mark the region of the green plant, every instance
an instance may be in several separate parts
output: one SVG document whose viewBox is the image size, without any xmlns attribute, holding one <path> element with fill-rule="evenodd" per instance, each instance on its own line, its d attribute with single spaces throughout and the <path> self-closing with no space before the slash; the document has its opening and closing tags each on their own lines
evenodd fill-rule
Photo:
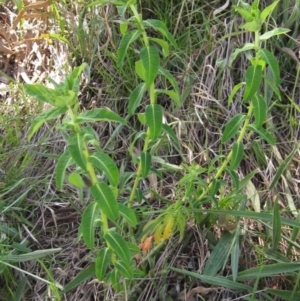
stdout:
<svg viewBox="0 0 300 301">
<path fill-rule="evenodd" d="M 253 1 L 252 6 L 240 0 L 240 6 L 233 7 L 247 22 L 239 27 L 245 31 L 253 34 L 253 42 L 248 43 L 234 51 L 229 60 L 229 67 L 232 67 L 234 62 L 238 55 L 245 54 L 249 64 L 245 73 L 245 80 L 234 87 L 228 98 L 228 105 L 231 105 L 239 90 L 243 88 L 242 99 L 243 105 L 247 108 L 247 112 L 236 114 L 226 123 L 221 140 L 222 145 L 233 140 L 231 149 L 225 158 L 221 156 L 211 163 L 209 175 L 213 172 L 213 178 L 208 185 L 203 184 L 197 199 L 196 207 L 206 202 L 212 202 L 213 208 L 209 210 L 199 209 L 191 209 L 200 214 L 207 212 L 208 216 L 219 215 L 219 225 L 229 232 L 225 233 L 215 247 L 211 254 L 210 259 L 205 266 L 202 275 L 178 269 L 173 270 L 199 279 L 212 285 L 225 287 L 229 289 L 246 291 L 254 293 L 251 287 L 246 287 L 240 280 L 260 279 L 278 274 L 279 270 L 291 273 L 292 277 L 297 277 L 295 272 L 299 272 L 299 267 L 292 262 L 278 263 L 271 265 L 262 265 L 247 271 L 239 272 L 240 246 L 241 231 L 240 226 L 240 217 L 246 217 L 262 221 L 270 233 L 272 252 L 276 253 L 282 239 L 299 248 L 293 236 L 293 241 L 282 234 L 282 224 L 289 224 L 297 232 L 299 228 L 299 222 L 281 217 L 278 205 L 278 199 L 275 195 L 274 187 L 283 174 L 299 146 L 299 142 L 293 151 L 286 159 L 282 161 L 275 175 L 268 188 L 273 204 L 272 213 L 261 213 L 259 204 L 257 213 L 245 210 L 247 199 L 243 189 L 250 188 L 255 191 L 251 179 L 256 172 L 255 170 L 240 181 L 236 171 L 245 156 L 244 144 L 250 136 L 256 135 L 275 149 L 274 127 L 270 119 L 270 109 L 274 103 L 281 100 L 281 94 L 279 89 L 280 79 L 280 71 L 277 59 L 273 53 L 266 48 L 268 40 L 275 36 L 285 34 L 290 30 L 282 28 L 276 28 L 262 33 L 264 27 L 279 1 L 275 1 L 261 11 L 259 7 L 259 1 Z M 268 290 L 273 295 L 280 296 L 286 300 L 295 300 L 300 297 L 295 288 L 284 295 Z M 216 275 L 218 272 L 224 268 L 230 255 L 232 275 L 228 278 Z M 230 188 L 224 179 L 224 175 L 228 176 L 232 183 Z M 294 208 L 293 201 L 289 209 L 297 216 L 298 212 Z M 252 206 L 256 209 L 257 205 L 252 195 L 248 195 L 253 202 Z M 228 225 L 227 220 L 232 217 L 233 223 Z M 220 60 L 219 65 L 226 64 L 226 60 Z M 215 168 L 212 164 L 219 162 L 219 166 Z"/>
<path fill-rule="evenodd" d="M 134 256 L 141 253 L 132 229 L 137 225 L 137 213 L 132 209 L 134 201 L 137 197 L 137 190 L 140 180 L 147 177 L 151 171 L 152 157 L 162 137 L 166 135 L 176 138 L 171 128 L 163 122 L 163 107 L 157 103 L 157 96 L 163 93 L 172 99 L 176 104 L 180 106 L 179 88 L 174 78 L 170 72 L 162 67 L 160 61 L 167 58 L 170 53 L 170 46 L 177 47 L 175 40 L 169 32 L 163 22 L 156 20 L 143 20 L 137 10 L 135 1 L 130 1 L 100 1 L 92 2 L 89 6 L 111 3 L 116 5 L 121 19 L 120 30 L 123 36 L 117 52 L 117 65 L 121 68 L 133 42 L 140 46 L 139 57 L 135 64 L 136 77 L 142 82 L 132 92 L 129 98 L 128 113 L 125 119 L 107 108 L 96 108 L 88 111 L 80 112 L 78 98 L 80 75 L 86 67 L 86 63 L 74 69 L 64 82 L 59 84 L 52 81 L 53 89 L 38 84 L 25 86 L 27 93 L 42 102 L 50 104 L 54 107 L 39 115 L 31 124 L 28 138 L 30 139 L 45 122 L 63 117 L 60 129 L 67 143 L 67 149 L 59 158 L 56 169 L 56 182 L 58 189 L 63 189 L 63 184 L 66 177 L 70 183 L 79 188 L 88 187 L 93 197 L 82 214 L 81 231 L 84 241 L 88 248 L 97 250 L 95 272 L 98 279 L 107 283 L 111 283 L 115 289 L 120 290 L 120 279 L 130 279 L 144 274 L 137 268 Z M 143 149 L 136 161 L 138 165 L 134 180 L 128 200 L 122 202 L 119 196 L 119 185 L 122 175 L 113 159 L 102 149 L 91 123 L 102 122 L 117 123 L 121 125 L 125 125 L 129 117 L 133 116 L 147 92 L 150 100 L 143 113 L 138 113 L 138 119 L 145 127 L 145 131 L 136 134 L 135 140 L 143 139 Z M 171 85 L 172 89 L 159 89 L 155 87 L 155 82 L 158 77 L 164 77 Z M 169 238 L 172 232 L 172 217 L 163 226 L 168 229 L 164 231 L 163 239 Z M 163 38 L 151 37 L 147 35 L 147 29 L 155 29 Z M 94 269 L 89 267 L 78 279 L 85 279 Z M 131 18 L 125 19 L 128 9 L 133 13 Z M 125 229 L 129 228 L 129 237 Z M 73 171 L 66 175 L 68 169 Z M 70 284 L 65 291 L 74 285 Z"/>
</svg>

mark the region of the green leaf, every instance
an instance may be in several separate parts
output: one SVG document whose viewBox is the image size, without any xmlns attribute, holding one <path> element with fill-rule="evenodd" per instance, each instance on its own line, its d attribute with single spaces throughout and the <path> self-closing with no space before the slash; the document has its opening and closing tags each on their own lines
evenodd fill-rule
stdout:
<svg viewBox="0 0 300 301">
<path fill-rule="evenodd" d="M 247 68 L 245 76 L 246 85 L 244 93 L 244 99 L 247 100 L 251 99 L 253 96 L 258 90 L 261 84 L 262 78 L 262 67 L 258 65 L 252 65 Z"/>
<path fill-rule="evenodd" d="M 137 223 L 137 218 L 135 212 L 130 208 L 129 208 L 125 205 L 121 203 L 118 203 L 119 208 L 119 212 L 121 216 L 125 218 L 132 228 L 136 227 Z"/>
<path fill-rule="evenodd" d="M 278 204 L 278 195 L 274 203 L 273 212 L 273 238 L 272 242 L 273 246 L 273 250 L 276 251 L 278 248 L 280 242 L 281 236 L 281 221 L 280 212 Z"/>
<path fill-rule="evenodd" d="M 92 249 L 95 245 L 95 223 L 98 218 L 99 220 L 100 212 L 99 208 L 96 202 L 91 202 L 85 209 L 82 215 L 81 225 L 81 229 L 83 237 L 83 239 L 88 248 Z"/>
<path fill-rule="evenodd" d="M 28 139 L 29 141 L 32 137 L 46 121 L 56 119 L 66 112 L 69 109 L 66 107 L 62 108 L 53 108 L 48 110 L 44 112 L 39 115 L 32 121 L 29 130 Z"/>
<path fill-rule="evenodd" d="M 276 276 L 279 274 L 291 273 L 292 272 L 299 271 L 300 269 L 300 263 L 298 262 L 293 262 L 291 263 L 279 263 L 267 265 L 264 265 L 248 269 L 239 273 L 237 279 L 237 281 L 247 281 L 253 279 L 257 279 L 257 277 L 262 278 Z"/>
<path fill-rule="evenodd" d="M 104 121 L 113 122 L 117 122 L 122 124 L 126 124 L 126 120 L 118 115 L 118 114 L 108 109 L 104 108 L 95 108 L 97 109 L 88 110 L 83 112 L 79 114 L 76 120 L 77 123 L 93 122 Z"/>
<path fill-rule="evenodd" d="M 78 94 L 80 86 L 79 83 L 79 78 L 82 73 L 84 69 L 85 69 L 89 66 L 85 63 L 82 64 L 82 65 L 75 68 L 73 70 L 70 75 L 66 78 L 67 85 L 67 89 L 72 91 L 73 93 L 74 91 L 75 96 Z"/>
<path fill-rule="evenodd" d="M 148 38 L 151 40 L 155 42 L 161 46 L 163 54 L 164 59 L 165 58 L 169 56 L 169 46 L 168 42 L 165 41 L 161 39 L 155 38 Z"/>
<path fill-rule="evenodd" d="M 18 279 L 18 284 L 16 288 L 15 289 L 15 293 L 12 301 L 22 301 L 23 298 L 25 294 L 25 288 L 26 290 L 27 281 L 30 280 L 26 277 L 22 277 L 19 281 Z"/>
<path fill-rule="evenodd" d="M 131 267 L 129 266 L 131 265 L 126 264 L 122 261 L 118 261 L 115 263 L 115 267 L 119 272 L 121 274 L 125 277 L 129 279 L 132 279 L 133 276 Z"/>
<path fill-rule="evenodd" d="M 254 109 L 255 125 L 257 129 L 260 129 L 265 121 L 267 116 L 267 104 L 265 100 L 261 94 L 257 95 L 254 95 L 252 99 L 252 101 Z"/>
<path fill-rule="evenodd" d="M 236 94 L 240 89 L 242 87 L 245 85 L 245 82 L 241 82 L 241 83 L 235 85 L 232 90 L 229 96 L 228 97 L 228 105 L 230 105 L 232 103 L 233 99 Z"/>
<path fill-rule="evenodd" d="M 263 24 L 267 17 L 271 15 L 273 11 L 279 2 L 279 0 L 278 1 L 274 1 L 273 3 L 266 7 L 265 7 L 261 13 L 260 18 L 260 22 Z"/>
<path fill-rule="evenodd" d="M 62 94 L 56 95 L 55 100 L 54 106 L 58 108 L 64 108 L 73 106 L 77 100 L 77 93 L 73 92 L 75 91 L 68 90 Z"/>
<path fill-rule="evenodd" d="M 53 248 L 55 249 L 50 249 L 38 250 L 24 254 L 17 254 L 1 255 L 1 256 L 0 260 L 4 262 L 23 262 L 35 260 L 42 258 L 46 256 L 52 255 L 55 253 L 61 252 L 62 250 L 62 248 Z"/>
<path fill-rule="evenodd" d="M 268 295 L 270 294 L 274 295 L 279 298 L 275 298 L 272 300 L 276 300 L 291 301 L 299 301 L 300 299 L 300 292 L 298 291 L 292 290 L 294 291 L 285 290 L 271 289 L 267 289 L 266 292 Z"/>
<path fill-rule="evenodd" d="M 234 239 L 234 235 L 228 232 L 221 237 L 221 238 L 218 243 L 213 250 L 208 261 L 206 263 L 204 268 L 203 275 L 212 276 L 216 276 L 219 271 L 224 268 L 226 264 L 232 248 L 232 240 Z"/>
<path fill-rule="evenodd" d="M 142 177 L 145 178 L 147 177 L 151 166 L 151 154 L 147 152 L 142 152 L 141 155 L 141 163 L 142 173 Z"/>
<path fill-rule="evenodd" d="M 95 273 L 95 264 L 91 264 L 77 275 L 77 276 L 66 285 L 62 292 L 64 294 L 68 293 L 70 291 L 78 286 L 82 283 L 94 277 Z"/>
<path fill-rule="evenodd" d="M 271 145 L 275 145 L 275 140 L 274 136 L 265 129 L 261 127 L 262 128 L 257 129 L 255 125 L 250 124 L 249 126 L 248 124 L 248 129 L 253 131 L 259 135 L 260 137 L 266 141 Z"/>
<path fill-rule="evenodd" d="M 85 171 L 86 169 L 86 161 L 83 151 L 85 148 L 84 141 L 82 135 L 79 133 L 73 133 L 73 134 L 69 136 L 67 140 L 68 150 L 70 155 L 73 159 L 77 165 Z"/>
<path fill-rule="evenodd" d="M 124 59 L 128 51 L 128 49 L 131 43 L 133 43 L 136 39 L 140 38 L 139 37 L 142 33 L 142 31 L 138 30 L 133 30 L 128 32 L 123 36 L 118 49 L 117 52 L 117 66 L 120 68 L 122 68 L 124 61 Z"/>
<path fill-rule="evenodd" d="M 171 267 L 170 269 L 173 271 L 178 272 L 178 273 L 193 277 L 193 278 L 200 279 L 202 283 L 203 282 L 213 286 L 226 288 L 235 291 L 251 291 L 252 287 L 239 283 L 233 282 L 235 281 L 230 280 L 226 277 L 218 276 L 213 276 L 203 275 L 199 273 L 193 272 Z"/>
<path fill-rule="evenodd" d="M 232 276 L 234 281 L 236 281 L 237 276 L 239 267 L 240 253 L 239 234 L 238 236 L 239 231 L 236 231 L 231 253 L 231 260 Z"/>
<path fill-rule="evenodd" d="M 236 135 L 240 129 L 242 122 L 245 120 L 246 116 L 242 114 L 238 114 L 236 115 L 226 123 L 225 127 L 221 141 L 223 143 L 227 141 Z"/>
<path fill-rule="evenodd" d="M 298 151 L 300 145 L 299 145 L 300 143 L 297 143 L 296 147 L 293 150 L 280 164 L 280 165 L 277 170 L 275 175 L 268 189 L 268 190 L 272 190 L 275 186 L 280 178 L 286 170 L 288 167 L 292 159 L 293 159 L 296 152 L 297 151 Z"/>
<path fill-rule="evenodd" d="M 175 147 L 178 152 L 181 153 L 179 149 L 179 142 L 178 138 L 171 127 L 169 125 L 165 124 L 163 124 L 162 127 L 163 131 L 168 135 L 175 144 Z"/>
<path fill-rule="evenodd" d="M 166 26 L 162 21 L 152 19 L 148 19 L 143 21 L 143 25 L 146 27 L 152 27 L 157 30 L 165 37 L 166 37 L 175 49 L 179 49 L 178 48 L 177 44 L 173 36 L 168 30 Z"/>
<path fill-rule="evenodd" d="M 280 76 L 279 65 L 277 60 L 275 56 L 267 49 L 259 49 L 258 52 L 259 57 L 269 66 L 272 71 L 273 75 L 273 80 L 275 80 L 275 84 L 279 85 L 280 81 Z"/>
<path fill-rule="evenodd" d="M 104 238 L 107 242 L 112 250 L 118 255 L 121 260 L 128 264 L 130 264 L 130 251 L 126 241 L 125 241 L 123 237 L 114 231 L 109 231 L 104 237 Z"/>
<path fill-rule="evenodd" d="M 152 140 L 154 141 L 161 133 L 162 127 L 163 109 L 160 105 L 156 104 L 151 104 L 146 107 L 145 115 L 146 113 L 146 118 L 150 131 L 150 135 Z"/>
<path fill-rule="evenodd" d="M 239 142 L 234 142 L 233 146 L 232 153 L 231 161 L 229 169 L 232 171 L 236 169 L 239 165 L 242 159 L 244 154 L 244 150 L 243 143 Z"/>
<path fill-rule="evenodd" d="M 91 192 L 97 203 L 99 207 L 103 212 L 110 220 L 115 221 L 119 216 L 119 211 L 117 202 L 112 190 L 111 189 L 106 183 L 102 182 L 101 183 L 97 183 L 90 187 Z"/>
<path fill-rule="evenodd" d="M 261 23 L 256 20 L 248 22 L 243 25 L 239 26 L 239 28 L 244 29 L 247 31 L 252 32 L 257 32 L 261 30 Z"/>
<path fill-rule="evenodd" d="M 117 186 L 119 182 L 119 172 L 118 168 L 116 164 L 107 154 L 99 152 L 94 153 L 89 157 L 89 161 L 100 171 L 103 171 L 106 175 L 109 181 L 112 185 Z"/>
<path fill-rule="evenodd" d="M 59 190 L 62 190 L 65 177 L 65 173 L 67 168 L 74 163 L 73 159 L 71 157 L 68 151 L 65 151 L 59 158 L 56 167 L 55 174 L 56 180 L 56 184 Z"/>
<path fill-rule="evenodd" d="M 267 86 L 267 87 L 272 89 L 272 90 L 276 95 L 278 98 L 278 100 L 281 100 L 281 93 L 279 89 L 279 85 L 274 82 L 277 81 L 273 79 L 269 76 L 265 76 L 267 77 L 264 77 L 265 82 L 266 80 Z"/>
<path fill-rule="evenodd" d="M 127 21 L 126 21 L 120 24 L 120 31 L 123 37 L 127 32 L 128 28 L 128 26 L 129 22 Z"/>
<path fill-rule="evenodd" d="M 180 90 L 177 82 L 173 75 L 167 70 L 161 67 L 159 67 L 159 74 L 164 76 L 170 83 L 177 94 L 180 95 Z M 182 105 L 180 101 L 179 107 L 180 106 Z"/>
<path fill-rule="evenodd" d="M 147 121 L 146 118 L 146 114 L 144 113 L 139 113 L 137 114 L 138 118 L 138 119 L 142 125 L 146 125 Z"/>
<path fill-rule="evenodd" d="M 180 95 L 176 92 L 173 90 L 168 90 L 156 89 L 155 92 L 158 93 L 163 93 L 167 95 L 175 102 L 177 106 L 181 106 L 181 102 Z"/>
<path fill-rule="evenodd" d="M 236 11 L 244 18 L 246 22 L 250 22 L 254 20 L 254 18 L 251 13 L 251 10 L 244 9 L 244 8 L 233 5 L 235 6 L 233 6 L 235 10 Z"/>
<path fill-rule="evenodd" d="M 290 31 L 289 29 L 281 28 L 276 28 L 263 34 L 259 37 L 259 41 L 263 41 L 268 39 L 274 36 L 285 34 L 289 32 Z"/>
<path fill-rule="evenodd" d="M 24 84 L 24 87 L 27 94 L 33 97 L 39 101 L 51 104 L 51 105 L 55 106 L 55 102 L 56 96 L 53 89 L 48 88 L 45 86 L 41 84 Z"/>
<path fill-rule="evenodd" d="M 96 260 L 96 268 L 95 270 L 97 279 L 101 282 L 106 274 L 106 271 L 110 263 L 112 256 L 112 250 L 108 248 L 103 248 L 98 252 Z"/>
<path fill-rule="evenodd" d="M 132 116 L 135 112 L 137 108 L 140 104 L 144 94 L 146 87 L 145 83 L 141 83 L 134 89 L 130 95 L 129 100 L 128 108 L 128 112 L 129 116 Z"/>
<path fill-rule="evenodd" d="M 237 57 L 240 53 L 247 52 L 247 51 L 255 49 L 255 45 L 252 43 L 245 43 L 245 45 L 240 48 L 237 48 L 231 55 L 229 61 L 229 67 L 232 67 L 232 64 Z"/>
<path fill-rule="evenodd" d="M 145 73 L 145 68 L 144 68 L 142 60 L 140 60 L 136 62 L 135 65 L 135 71 L 141 80 L 145 81 L 146 80 Z"/>
<path fill-rule="evenodd" d="M 85 183 L 83 181 L 81 177 L 77 172 L 72 172 L 74 173 L 69 174 L 68 179 L 69 183 L 75 186 L 76 187 L 82 188 L 85 187 Z"/>
<path fill-rule="evenodd" d="M 273 215 L 269 213 L 260 212 L 246 211 L 224 210 L 225 209 L 219 210 L 204 210 L 203 208 L 203 212 L 211 212 L 214 214 L 221 214 L 225 215 L 225 214 L 234 216 L 243 217 L 260 221 L 265 221 L 268 223 L 272 223 L 273 217 Z M 299 228 L 300 227 L 300 223 L 296 221 L 282 217 L 281 218 L 281 224 L 286 225 L 291 227 L 295 227 Z M 241 190 L 241 187 L 238 189 Z"/>
<path fill-rule="evenodd" d="M 140 51 L 140 55 L 145 71 L 145 79 L 146 85 L 148 88 L 152 84 L 153 84 L 156 77 L 158 73 L 160 62 L 159 54 L 156 48 L 152 46 L 148 46 L 150 47 L 145 47 Z"/>
</svg>

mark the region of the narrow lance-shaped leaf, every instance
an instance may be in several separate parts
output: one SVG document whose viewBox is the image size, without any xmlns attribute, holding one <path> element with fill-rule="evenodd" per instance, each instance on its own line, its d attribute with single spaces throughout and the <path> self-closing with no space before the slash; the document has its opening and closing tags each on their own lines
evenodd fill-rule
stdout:
<svg viewBox="0 0 300 301">
<path fill-rule="evenodd" d="M 279 65 L 277 60 L 275 56 L 267 49 L 260 49 L 258 52 L 259 57 L 269 66 L 272 71 L 273 75 L 273 80 L 275 80 L 275 84 L 277 84 L 277 86 L 280 82 L 280 76 Z"/>
<path fill-rule="evenodd" d="M 119 211 L 117 202 L 112 190 L 110 188 L 106 183 L 102 182 L 101 183 L 97 183 L 90 187 L 91 191 L 91 192 L 95 200 L 100 208 L 103 212 L 110 220 L 115 221 L 119 216 Z"/>
<path fill-rule="evenodd" d="M 115 253 L 118 255 L 120 259 L 124 261 L 125 263 L 130 264 L 130 251 L 126 241 L 125 241 L 123 237 L 114 231 L 109 231 L 104 237 L 104 238 Z"/>
<path fill-rule="evenodd" d="M 248 269 L 239 273 L 237 279 L 237 281 L 242 281 L 246 280 L 257 279 L 257 277 L 261 278 L 270 277 L 280 274 L 288 273 L 300 270 L 300 263 L 298 262 L 292 262 L 290 263 L 279 263 L 267 265 L 264 265 Z"/>
<path fill-rule="evenodd" d="M 76 120 L 77 123 L 91 122 L 104 121 L 113 122 L 117 122 L 122 124 L 126 124 L 126 120 L 118 115 L 118 114 L 108 109 L 104 108 L 95 108 L 97 109 L 88 110 L 83 112 L 79 114 Z"/>
<path fill-rule="evenodd" d="M 276 28 L 272 30 L 265 33 L 259 37 L 259 40 L 262 41 L 266 40 L 274 36 L 275 36 L 288 33 L 290 30 L 291 29 L 281 28 Z"/>
<path fill-rule="evenodd" d="M 225 127 L 221 141 L 223 143 L 227 141 L 236 135 L 240 129 L 242 122 L 245 120 L 246 116 L 242 114 L 238 114 L 236 115 L 226 123 Z"/>
<path fill-rule="evenodd" d="M 199 279 L 203 282 L 214 286 L 227 288 L 236 291 L 236 290 L 241 291 L 251 291 L 251 287 L 244 284 L 238 283 L 231 280 L 226 277 L 218 276 L 214 276 L 202 275 L 202 274 L 181 269 L 171 267 L 170 269 L 181 274 L 187 275 L 197 279 Z"/>
<path fill-rule="evenodd" d="M 173 36 L 168 30 L 166 26 L 162 21 L 153 19 L 146 19 L 148 20 L 144 20 L 143 23 L 145 27 L 152 27 L 160 32 L 163 36 L 167 38 L 174 48 L 177 49 L 178 47 L 176 42 Z"/>
<path fill-rule="evenodd" d="M 103 248 L 98 252 L 96 260 L 96 276 L 99 281 L 102 281 L 105 275 L 106 275 L 106 271 L 110 263 L 112 255 L 112 250 L 108 248 Z"/>
<path fill-rule="evenodd" d="M 230 170 L 235 170 L 239 165 L 242 159 L 244 154 L 244 150 L 243 143 L 239 142 L 236 142 L 233 144 L 232 155 L 230 166 Z"/>
<path fill-rule="evenodd" d="M 159 67 L 159 74 L 163 75 L 170 83 L 175 91 L 178 95 L 180 94 L 180 90 L 177 82 L 173 75 L 167 70 L 161 67 Z M 181 105 L 181 104 L 182 103 L 178 104 Z"/>
<path fill-rule="evenodd" d="M 152 46 L 148 46 L 150 47 L 145 47 L 140 51 L 140 55 L 145 71 L 145 79 L 146 85 L 148 88 L 152 84 L 153 84 L 156 77 L 158 73 L 160 62 L 159 54 L 156 48 Z"/>
<path fill-rule="evenodd" d="M 82 218 L 81 225 L 81 229 L 84 241 L 88 248 L 92 249 L 94 247 L 95 243 L 95 222 L 99 217 L 99 208 L 96 202 L 93 202 L 87 206 L 83 213 Z"/>
<path fill-rule="evenodd" d="M 118 168 L 116 164 L 107 154 L 98 152 L 96 153 L 95 153 L 89 157 L 89 160 L 98 170 L 103 171 L 106 175 L 109 181 L 112 185 L 117 186 L 119 182 L 119 172 Z"/>
<path fill-rule="evenodd" d="M 142 152 L 141 155 L 141 163 L 142 173 L 142 177 L 145 178 L 147 177 L 151 166 L 151 154 L 146 152 Z"/>
<path fill-rule="evenodd" d="M 261 13 L 260 18 L 260 22 L 263 23 L 264 23 L 264 22 L 268 16 L 270 16 L 277 5 L 279 1 L 279 0 L 278 1 L 274 1 L 273 3 L 266 7 L 265 7 Z"/>
<path fill-rule="evenodd" d="M 48 110 L 44 112 L 39 115 L 32 121 L 29 130 L 28 139 L 29 141 L 32 137 L 39 129 L 45 122 L 51 120 L 56 119 L 66 112 L 69 109 L 66 107 L 62 107 L 64 108 L 53 108 Z"/>
<path fill-rule="evenodd" d="M 66 170 L 69 166 L 73 164 L 74 161 L 73 160 L 70 155 L 68 151 L 66 151 L 60 156 L 57 163 L 55 172 L 56 184 L 59 190 L 62 190 L 63 184 L 65 178 L 65 174 Z"/>
<path fill-rule="evenodd" d="M 82 65 L 75 68 L 73 70 L 70 75 L 66 78 L 66 81 L 68 85 L 68 90 L 70 90 L 76 93 L 77 94 L 79 90 L 79 76 L 81 75 L 85 68 L 86 68 L 89 66 L 85 63 L 82 64 Z"/>
<path fill-rule="evenodd" d="M 271 145 L 275 145 L 275 139 L 272 135 L 272 134 L 262 127 L 258 129 L 257 129 L 255 125 L 251 124 L 249 126 L 248 124 L 248 129 L 253 131 L 259 135 L 260 137 L 266 141 Z"/>
<path fill-rule="evenodd" d="M 62 292 L 63 293 L 67 293 L 85 281 L 95 276 L 95 264 L 93 263 L 82 271 L 71 281 L 67 284 Z"/>
<path fill-rule="evenodd" d="M 254 109 L 255 124 L 257 129 L 260 129 L 265 121 L 267 116 L 267 104 L 265 100 L 261 94 L 257 95 L 254 95 L 252 99 L 252 101 Z"/>
<path fill-rule="evenodd" d="M 141 80 L 145 82 L 146 79 L 145 74 L 145 68 L 144 68 L 142 60 L 139 60 L 135 62 L 135 71 L 138 76 Z"/>
<path fill-rule="evenodd" d="M 278 203 L 278 197 L 277 197 L 274 203 L 273 212 L 273 242 L 272 240 L 273 246 L 273 250 L 277 251 L 281 237 L 281 220 L 279 208 Z"/>
<path fill-rule="evenodd" d="M 146 118 L 150 131 L 151 139 L 154 140 L 161 134 L 162 126 L 163 109 L 160 105 L 156 104 L 151 104 L 146 107 L 146 113 L 145 111 Z"/>
<path fill-rule="evenodd" d="M 84 140 L 81 134 L 79 133 L 73 133 L 73 134 L 69 136 L 68 141 L 67 139 L 68 150 L 71 156 L 77 165 L 84 170 L 86 170 L 86 160 L 83 152 L 85 147 L 84 142 Z"/>
<path fill-rule="evenodd" d="M 140 36 L 142 32 L 139 30 L 134 30 L 127 32 L 123 37 L 120 43 L 119 47 L 117 51 L 117 64 L 120 69 L 123 65 L 124 59 L 127 53 L 129 47 L 131 43 L 135 41 Z"/>
<path fill-rule="evenodd" d="M 129 99 L 128 112 L 129 116 L 132 116 L 135 112 L 137 108 L 140 104 L 145 91 L 146 86 L 145 83 L 141 83 L 134 89 L 130 95 Z"/>
<path fill-rule="evenodd" d="M 33 97 L 39 101 L 51 104 L 54 106 L 55 102 L 55 97 L 54 90 L 47 87 L 41 84 L 25 84 L 24 86 L 27 94 Z"/>
<path fill-rule="evenodd" d="M 120 215 L 124 217 L 129 224 L 133 227 L 136 227 L 137 223 L 137 218 L 134 211 L 132 209 L 121 203 L 118 203 Z"/>
<path fill-rule="evenodd" d="M 277 170 L 275 175 L 268 189 L 271 190 L 273 189 L 282 175 L 288 167 L 295 154 L 296 151 L 298 151 L 300 144 L 300 143 L 298 143 L 291 153 L 290 154 L 290 155 L 285 158 L 281 163 Z"/>
<path fill-rule="evenodd" d="M 162 49 L 162 51 L 164 58 L 168 57 L 169 55 L 169 43 L 166 41 L 161 39 L 155 38 L 149 38 L 153 41 L 160 45 Z"/>
<path fill-rule="evenodd" d="M 239 267 L 240 255 L 240 248 L 238 230 L 235 234 L 235 238 L 234 240 L 232 249 L 231 254 L 231 258 L 232 274 L 233 280 L 236 281 L 237 276 Z"/>
<path fill-rule="evenodd" d="M 117 261 L 115 264 L 116 269 L 120 272 L 120 274 L 129 279 L 131 279 L 133 277 L 132 270 L 130 266 L 131 265 L 126 264 L 122 261 Z"/>
<path fill-rule="evenodd" d="M 176 104 L 176 105 L 181 106 L 181 102 L 180 95 L 176 92 L 173 90 L 168 90 L 156 89 L 155 92 L 158 93 L 163 93 L 169 96 Z"/>
<path fill-rule="evenodd" d="M 244 93 L 244 99 L 247 100 L 251 99 L 253 96 L 258 90 L 261 84 L 262 78 L 262 67 L 259 65 L 253 65 L 249 67 L 248 67 L 246 71 L 245 77 L 246 85 Z"/>
</svg>

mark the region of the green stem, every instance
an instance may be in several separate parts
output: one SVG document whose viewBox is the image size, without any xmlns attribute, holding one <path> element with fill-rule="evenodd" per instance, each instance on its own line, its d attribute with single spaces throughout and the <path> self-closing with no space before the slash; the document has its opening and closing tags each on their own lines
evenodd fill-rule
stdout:
<svg viewBox="0 0 300 301">
<path fill-rule="evenodd" d="M 96 184 L 98 181 L 93 165 L 88 160 L 90 155 L 89 154 L 88 146 L 84 143 L 84 146 L 83 153 L 85 157 L 86 161 L 86 168 L 92 183 L 92 185 Z M 79 125 L 76 122 L 76 118 L 74 113 L 70 107 L 68 111 L 68 112 L 72 120 L 72 123 L 74 127 L 74 131 L 78 133 L 80 133 L 81 130 Z M 100 208 L 100 212 L 102 220 L 102 228 L 104 235 L 108 232 L 108 221 L 107 217 L 101 209 Z"/>
<path fill-rule="evenodd" d="M 241 130 L 238 138 L 237 141 L 239 144 L 244 139 L 247 129 L 248 126 L 250 122 L 251 117 L 253 113 L 253 105 L 251 101 L 250 103 L 247 115 L 242 129 Z M 232 157 L 232 149 L 229 154 L 227 156 L 223 163 L 214 177 L 214 179 L 219 179 L 223 173 L 225 169 L 229 163 Z M 199 197 L 198 200 L 199 201 L 203 199 L 208 193 L 211 190 L 213 183 L 212 181 L 208 186 L 202 193 Z"/>
</svg>

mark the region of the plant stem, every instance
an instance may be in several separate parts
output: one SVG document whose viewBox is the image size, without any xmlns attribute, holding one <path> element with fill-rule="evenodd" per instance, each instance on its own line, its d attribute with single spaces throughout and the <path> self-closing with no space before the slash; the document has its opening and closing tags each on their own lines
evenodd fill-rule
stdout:
<svg viewBox="0 0 300 301">
<path fill-rule="evenodd" d="M 253 104 L 254 103 L 250 102 L 247 115 L 242 129 L 241 130 L 239 136 L 237 140 L 238 143 L 241 143 L 245 136 L 253 111 Z M 220 178 L 224 171 L 226 167 L 230 161 L 232 157 L 232 149 L 227 156 L 223 163 L 216 174 L 214 178 L 216 179 Z M 198 198 L 198 201 L 202 200 L 208 193 L 212 187 L 213 183 L 214 182 L 211 182 Z"/>
</svg>

